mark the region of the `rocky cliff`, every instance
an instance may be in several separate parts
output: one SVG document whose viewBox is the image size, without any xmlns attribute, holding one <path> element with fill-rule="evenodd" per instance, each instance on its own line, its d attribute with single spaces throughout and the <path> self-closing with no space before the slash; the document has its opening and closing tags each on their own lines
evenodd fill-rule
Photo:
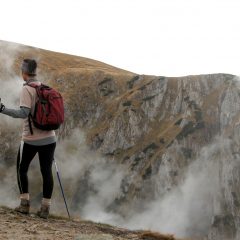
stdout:
<svg viewBox="0 0 240 240">
<path fill-rule="evenodd" d="M 33 57 L 39 59 L 39 79 L 59 89 L 64 97 L 66 109 L 66 120 L 64 126 L 58 131 L 59 139 L 68 139 L 80 130 L 84 132 L 87 148 L 102 158 L 107 165 L 116 164 L 109 170 L 117 175 L 119 169 L 123 171 L 119 181 L 118 189 L 114 193 L 104 204 L 104 211 L 121 217 L 123 226 L 126 219 L 131 220 L 127 223 L 134 227 L 144 227 L 145 221 L 149 223 L 149 228 L 158 229 L 162 227 L 163 231 L 176 233 L 183 237 L 197 237 L 210 240 L 221 239 L 240 239 L 240 223 L 239 219 L 240 201 L 240 193 L 239 189 L 240 175 L 239 135 L 240 131 L 239 111 L 240 107 L 240 94 L 238 77 L 228 74 L 216 74 L 180 77 L 153 76 L 139 75 L 93 60 L 2 42 L 0 46 L 1 57 L 0 68 L 2 86 L 1 93 L 7 88 L 6 80 L 19 75 L 19 66 L 22 59 L 28 57 Z M 99 189 L 92 185 L 91 172 L 95 163 L 75 168 L 79 170 L 74 177 L 74 185 L 68 193 L 69 198 L 73 202 L 72 207 L 75 211 L 80 211 L 92 195 L 98 196 Z M 8 164 L 12 164 L 19 138 L 16 131 L 21 126 L 12 126 L 12 122 L 3 121 L 1 123 L 1 159 Z M 79 146 L 68 145 L 67 151 L 78 156 L 80 150 Z M 72 181 L 68 176 L 66 181 Z"/>
</svg>

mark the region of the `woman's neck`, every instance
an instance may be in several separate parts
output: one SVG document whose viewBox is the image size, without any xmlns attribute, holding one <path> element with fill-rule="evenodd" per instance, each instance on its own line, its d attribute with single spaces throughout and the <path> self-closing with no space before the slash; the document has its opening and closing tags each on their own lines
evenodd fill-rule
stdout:
<svg viewBox="0 0 240 240">
<path fill-rule="evenodd" d="M 38 82 L 38 81 L 35 76 L 33 76 L 29 77 L 26 81 L 25 79 L 25 83 L 22 85 L 26 85 L 33 82 Z"/>
</svg>

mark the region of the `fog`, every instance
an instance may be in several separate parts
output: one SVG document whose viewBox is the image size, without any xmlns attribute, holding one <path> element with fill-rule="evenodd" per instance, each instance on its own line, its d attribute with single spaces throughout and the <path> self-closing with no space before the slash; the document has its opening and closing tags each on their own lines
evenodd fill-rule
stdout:
<svg viewBox="0 0 240 240">
<path fill-rule="evenodd" d="M 219 175 L 220 167 L 225 160 L 225 157 L 231 155 L 230 148 L 230 140 L 219 137 L 210 145 L 202 149 L 198 157 L 188 168 L 182 182 L 179 182 L 177 186 L 173 188 L 162 197 L 156 198 L 152 202 L 141 200 L 145 210 L 141 213 L 135 212 L 133 215 L 125 216 L 108 211 L 107 208 L 116 197 L 123 195 L 120 186 L 127 173 L 122 165 L 118 165 L 100 158 L 97 154 L 89 151 L 84 142 L 84 135 L 78 130 L 76 130 L 70 140 L 64 141 L 60 144 L 58 153 L 61 167 L 64 172 L 63 177 L 67 180 L 71 179 L 73 186 L 80 177 L 88 169 L 90 169 L 90 182 L 92 187 L 95 191 L 89 195 L 85 204 L 80 206 L 77 212 L 84 218 L 99 222 L 103 222 L 120 226 L 132 229 L 147 229 L 156 230 L 165 233 L 173 233 L 180 237 L 193 236 L 202 236 L 207 233 L 210 227 L 213 216 L 216 211 L 215 207 L 219 197 Z M 158 175 L 154 181 L 159 181 Z M 75 186 L 80 188 L 82 186 Z"/>
<path fill-rule="evenodd" d="M 214 143 L 202 149 L 197 159 L 189 166 L 185 176 L 183 182 L 179 182 L 177 186 L 170 190 L 164 197 L 158 198 L 154 201 L 148 204 L 147 208 L 143 213 L 134 215 L 127 224 L 132 228 L 141 228 L 157 230 L 164 232 L 173 233 L 180 237 L 195 236 L 202 236 L 207 233 L 211 225 L 214 209 L 213 201 L 217 201 L 219 192 L 219 177 L 220 165 L 226 155 L 224 152 L 229 152 L 229 140 L 222 139 L 216 139 Z M 223 158 L 219 157 L 220 151 Z"/>
<path fill-rule="evenodd" d="M 17 147 L 15 143 L 16 141 L 16 137 L 20 139 L 21 134 L 20 132 L 21 124 L 21 120 L 11 118 L 0 113 L 0 147 L 1 145 L 0 158 L 0 205 L 4 205 L 12 207 L 16 206 L 18 199 L 18 191 L 16 183 L 17 180 L 15 171 L 16 167 L 12 164 L 16 160 L 12 158 L 16 155 L 17 148 L 14 152 L 12 149 Z M 2 102 L 6 107 L 11 108 L 18 108 L 19 104 L 19 96 L 21 89 L 22 83 L 20 77 L 15 75 L 13 69 L 14 61 L 19 50 L 16 45 L 12 44 L 6 44 L 0 40 L 0 60 L 1 64 L 0 75 L 0 97 Z"/>
</svg>

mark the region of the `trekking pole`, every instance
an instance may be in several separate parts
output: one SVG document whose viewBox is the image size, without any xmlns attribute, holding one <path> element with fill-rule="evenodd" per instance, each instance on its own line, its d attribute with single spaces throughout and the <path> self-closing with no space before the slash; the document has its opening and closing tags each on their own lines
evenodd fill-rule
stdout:
<svg viewBox="0 0 240 240">
<path fill-rule="evenodd" d="M 65 204 L 69 219 L 70 219 L 70 215 L 67 204 L 63 189 L 62 184 L 60 178 L 60 176 L 57 165 L 55 158 L 54 160 L 55 166 L 58 179 L 62 194 Z"/>
</svg>

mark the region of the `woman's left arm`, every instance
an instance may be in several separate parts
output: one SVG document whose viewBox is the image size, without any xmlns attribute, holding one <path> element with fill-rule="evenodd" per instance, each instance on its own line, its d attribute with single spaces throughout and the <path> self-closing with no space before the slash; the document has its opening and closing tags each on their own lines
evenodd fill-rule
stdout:
<svg viewBox="0 0 240 240">
<path fill-rule="evenodd" d="M 20 118 L 24 119 L 28 117 L 30 112 L 30 108 L 24 107 L 20 107 L 20 109 L 18 110 L 5 108 L 1 113 L 5 114 L 6 115 L 10 116 L 14 118 Z"/>
</svg>

